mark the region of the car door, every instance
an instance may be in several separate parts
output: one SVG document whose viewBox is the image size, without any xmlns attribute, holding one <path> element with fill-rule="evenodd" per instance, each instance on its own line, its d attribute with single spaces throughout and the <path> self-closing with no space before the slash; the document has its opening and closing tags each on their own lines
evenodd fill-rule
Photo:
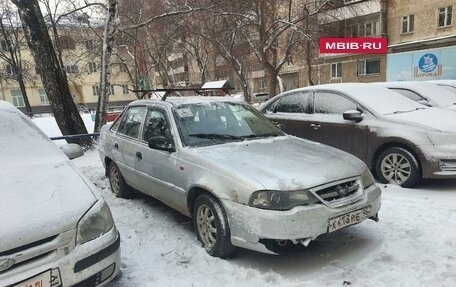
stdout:
<svg viewBox="0 0 456 287">
<path fill-rule="evenodd" d="M 304 138 L 308 138 L 308 126 L 306 123 L 310 120 L 310 116 L 308 113 L 309 108 L 308 103 L 310 95 L 310 91 L 299 91 L 295 92 L 292 92 L 283 96 L 279 99 L 272 112 L 266 112 L 266 116 L 271 120 L 279 124 L 281 128 L 285 133 Z"/>
<path fill-rule="evenodd" d="M 112 139 L 112 153 L 114 162 L 117 164 L 123 176 L 129 185 L 137 188 L 136 179 L 135 165 L 136 163 L 136 153 L 138 150 L 138 144 L 141 127 L 146 111 L 146 106 L 130 106 L 123 117 L 117 130 L 116 136 Z"/>
<path fill-rule="evenodd" d="M 149 138 L 153 136 L 162 136 L 169 139 L 173 142 L 175 147 L 174 135 L 176 134 L 173 130 L 168 112 L 165 107 L 155 105 L 149 107 L 146 115 L 138 151 L 139 155 L 136 162 L 136 168 L 138 175 L 138 183 L 142 191 L 164 202 L 174 208 L 180 210 L 185 199 L 185 194 L 183 190 L 175 187 L 176 177 L 179 173 L 177 152 L 166 151 L 150 148 L 148 145 Z"/>
<path fill-rule="evenodd" d="M 350 153 L 365 161 L 367 158 L 367 128 L 363 121 L 357 122 L 346 120 L 342 117 L 344 112 L 352 110 L 358 110 L 363 112 L 364 116 L 368 116 L 368 112 L 366 111 L 358 104 L 344 95 L 331 91 L 321 91 L 317 90 L 314 94 L 312 103 L 313 111 L 312 119 L 308 124 L 309 134 L 308 138 L 314 141 L 326 144 L 332 146 Z"/>
</svg>

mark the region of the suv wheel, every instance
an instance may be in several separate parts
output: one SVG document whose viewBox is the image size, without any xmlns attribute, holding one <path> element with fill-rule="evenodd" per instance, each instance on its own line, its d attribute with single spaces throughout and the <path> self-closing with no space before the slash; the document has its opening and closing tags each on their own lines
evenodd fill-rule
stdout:
<svg viewBox="0 0 456 287">
<path fill-rule="evenodd" d="M 380 182 L 385 183 L 390 183 L 399 185 L 403 187 L 413 187 L 421 180 L 421 173 L 418 161 L 413 154 L 404 148 L 396 147 L 392 147 L 382 152 L 379 156 L 376 163 L 376 173 Z"/>
<path fill-rule="evenodd" d="M 120 171 L 117 165 L 112 161 L 111 162 L 109 166 L 109 173 L 108 173 L 111 189 L 113 193 L 116 197 L 123 198 L 130 198 L 132 194 L 132 188 L 127 184 Z"/>
<path fill-rule="evenodd" d="M 193 220 L 196 233 L 198 239 L 209 254 L 216 257 L 224 258 L 229 256 L 235 251 L 235 247 L 231 243 L 229 226 L 224 209 L 221 205 L 213 196 L 206 194 L 202 194 L 196 199 L 193 211 Z"/>
</svg>

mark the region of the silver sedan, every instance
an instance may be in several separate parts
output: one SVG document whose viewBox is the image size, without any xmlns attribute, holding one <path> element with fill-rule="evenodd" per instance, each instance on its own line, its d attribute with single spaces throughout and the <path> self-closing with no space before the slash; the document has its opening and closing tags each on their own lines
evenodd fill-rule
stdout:
<svg viewBox="0 0 456 287">
<path fill-rule="evenodd" d="M 103 126 L 100 138 L 99 153 L 111 183 L 112 191 L 119 197 L 130 197 L 133 188 L 156 198 L 185 215 L 193 218 L 197 237 L 209 254 L 220 257 L 228 257 L 238 246 L 275 255 L 296 244 L 306 245 L 320 235 L 356 224 L 368 218 L 376 220 L 381 203 L 381 192 L 365 164 L 354 156 L 331 147 L 287 135 L 247 103 L 229 98 L 207 97 L 185 97 L 160 100 L 137 101 L 130 104 L 114 124 Z"/>
</svg>

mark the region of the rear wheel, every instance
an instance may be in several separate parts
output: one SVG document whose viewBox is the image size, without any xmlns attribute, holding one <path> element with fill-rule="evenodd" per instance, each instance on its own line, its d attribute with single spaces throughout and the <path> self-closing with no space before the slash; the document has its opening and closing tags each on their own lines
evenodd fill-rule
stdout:
<svg viewBox="0 0 456 287">
<path fill-rule="evenodd" d="M 376 163 L 376 173 L 380 182 L 385 183 L 390 183 L 399 185 L 403 187 L 413 187 L 421 180 L 421 170 L 418 161 L 414 155 L 406 149 L 398 147 L 392 147 L 382 152 L 378 157 Z"/>
<path fill-rule="evenodd" d="M 108 173 L 111 189 L 113 193 L 116 197 L 123 198 L 131 198 L 132 192 L 132 188 L 127 184 L 120 171 L 117 165 L 116 165 L 112 160 L 109 166 L 109 173 Z"/>
<path fill-rule="evenodd" d="M 221 204 L 212 196 L 208 194 L 202 194 L 196 199 L 193 211 L 193 219 L 196 233 L 198 239 L 209 254 L 216 257 L 226 258 L 235 251 L 235 247 L 231 243 L 230 232 L 228 223 L 225 212 Z"/>
</svg>

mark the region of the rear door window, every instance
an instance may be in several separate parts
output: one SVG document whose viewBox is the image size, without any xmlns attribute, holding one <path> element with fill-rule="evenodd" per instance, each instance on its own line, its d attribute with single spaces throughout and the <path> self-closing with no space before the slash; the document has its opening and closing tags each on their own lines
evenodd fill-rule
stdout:
<svg viewBox="0 0 456 287">
<path fill-rule="evenodd" d="M 306 113 L 307 111 L 307 105 L 309 97 L 309 92 L 298 92 L 283 96 L 279 101 L 278 105 L 277 106 L 277 112 L 288 113 Z"/>
<path fill-rule="evenodd" d="M 146 107 L 142 106 L 135 106 L 129 108 L 124 115 L 117 131 L 120 135 L 121 134 L 138 140 L 140 128 L 146 112 Z"/>
</svg>

